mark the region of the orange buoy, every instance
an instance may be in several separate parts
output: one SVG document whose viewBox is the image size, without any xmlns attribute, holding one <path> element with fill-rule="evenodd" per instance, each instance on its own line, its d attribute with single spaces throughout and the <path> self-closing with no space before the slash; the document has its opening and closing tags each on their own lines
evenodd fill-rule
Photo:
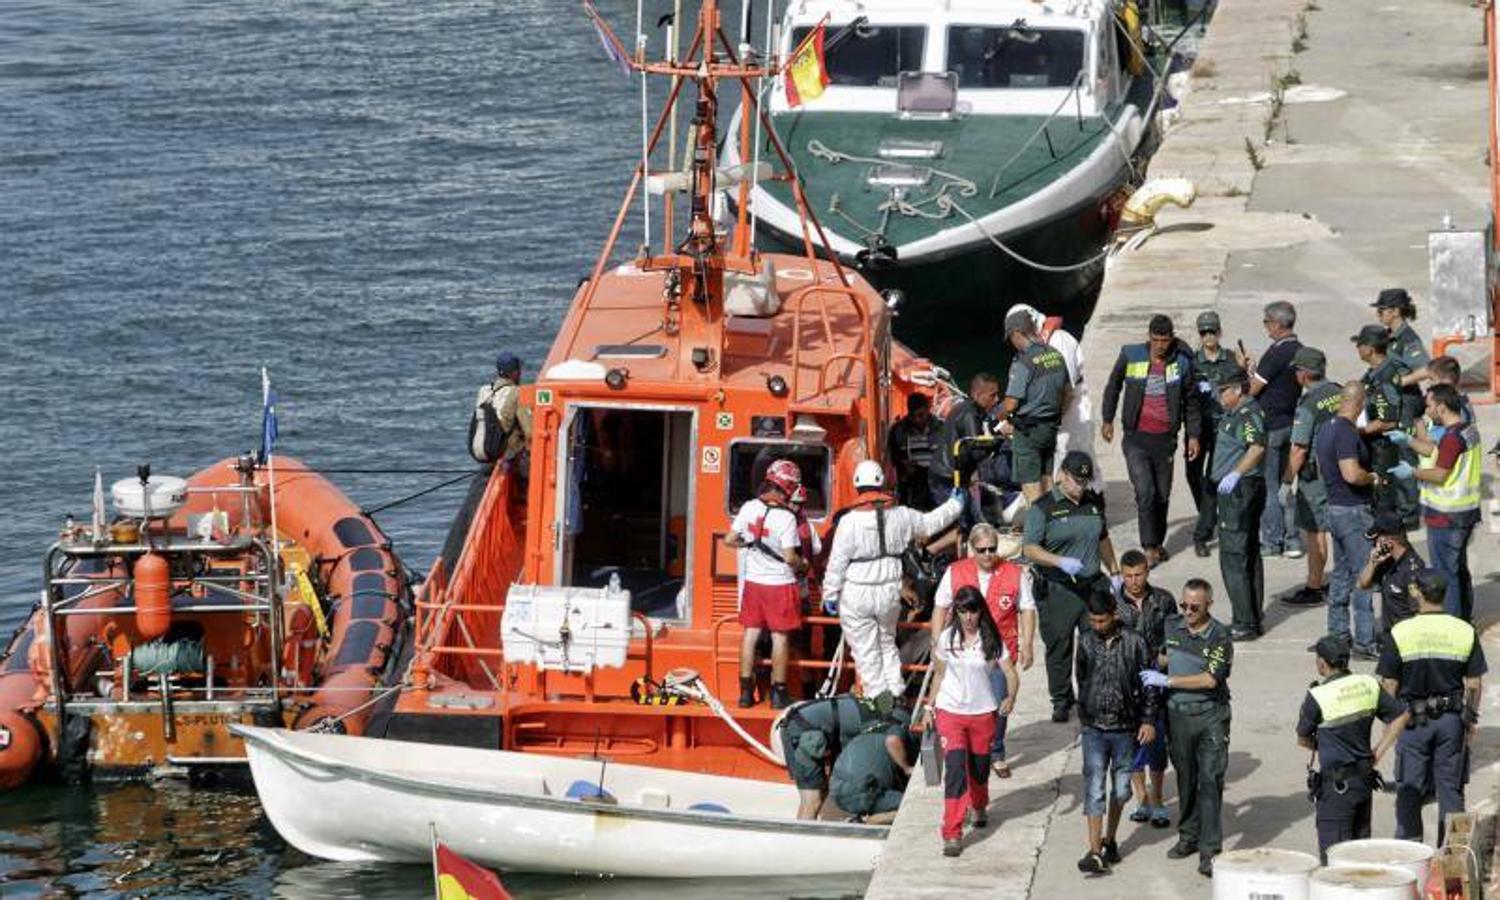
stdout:
<svg viewBox="0 0 1500 900">
<path fill-rule="evenodd" d="M 149 551 L 137 561 L 134 568 L 135 618 L 136 625 L 142 636 L 148 640 L 158 638 L 165 634 L 170 626 L 172 617 L 170 593 L 170 566 L 165 557 Z"/>
<path fill-rule="evenodd" d="M 0 713 L 0 790 L 12 789 L 26 782 L 41 760 L 43 753 L 43 740 L 33 719 L 17 711 L 9 710 Z"/>
</svg>

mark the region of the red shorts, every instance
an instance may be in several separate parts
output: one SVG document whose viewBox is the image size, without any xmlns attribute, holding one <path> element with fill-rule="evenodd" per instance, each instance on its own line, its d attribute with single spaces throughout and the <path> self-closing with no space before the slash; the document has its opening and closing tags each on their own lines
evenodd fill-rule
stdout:
<svg viewBox="0 0 1500 900">
<path fill-rule="evenodd" d="M 777 585 L 768 585 L 746 582 L 743 586 L 743 590 L 739 621 L 745 628 L 766 628 L 776 632 L 788 632 L 798 630 L 802 625 L 800 592 L 797 584 Z"/>
</svg>

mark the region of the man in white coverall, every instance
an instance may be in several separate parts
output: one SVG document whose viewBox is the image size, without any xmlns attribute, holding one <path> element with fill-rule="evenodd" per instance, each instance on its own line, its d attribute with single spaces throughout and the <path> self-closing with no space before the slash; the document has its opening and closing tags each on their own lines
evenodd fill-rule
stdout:
<svg viewBox="0 0 1500 900">
<path fill-rule="evenodd" d="M 1062 356 L 1067 366 L 1071 390 L 1058 427 L 1055 449 L 1053 477 L 1056 481 L 1057 470 L 1069 450 L 1079 450 L 1094 458 L 1094 440 L 1095 430 L 1092 405 L 1082 370 L 1083 358 L 1078 339 L 1063 328 L 1061 317 L 1047 317 L 1029 304 L 1016 304 L 1007 311 L 1007 316 L 1018 311 L 1025 311 L 1033 319 L 1043 342 L 1057 350 Z M 1096 464 L 1096 474 L 1090 488 L 1099 492 L 1103 487 L 1103 482 Z"/>
<path fill-rule="evenodd" d="M 897 624 L 900 617 L 901 555 L 911 542 L 927 540 L 955 522 L 963 509 L 961 489 L 956 488 L 947 501 L 926 514 L 903 506 L 885 491 L 885 472 L 879 461 L 865 460 L 856 467 L 853 483 L 861 499 L 839 513 L 822 586 L 824 610 L 831 615 L 837 613 L 865 695 L 873 698 L 886 690 L 899 699 L 905 690 L 896 643 Z"/>
</svg>

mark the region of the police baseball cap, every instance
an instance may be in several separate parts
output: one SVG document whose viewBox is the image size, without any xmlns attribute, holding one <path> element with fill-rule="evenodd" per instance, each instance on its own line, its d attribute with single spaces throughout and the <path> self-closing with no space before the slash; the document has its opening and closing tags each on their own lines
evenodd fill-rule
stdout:
<svg viewBox="0 0 1500 900">
<path fill-rule="evenodd" d="M 1094 462 L 1088 454 L 1077 450 L 1071 450 L 1065 456 L 1061 465 L 1062 470 L 1078 478 L 1091 480 L 1094 475 Z"/>
<path fill-rule="evenodd" d="M 1215 311 L 1206 311 L 1199 314 L 1196 320 L 1196 326 L 1199 332 L 1208 331 L 1218 332 L 1222 330 L 1220 317 Z"/>
<path fill-rule="evenodd" d="M 1170 317 L 1160 314 L 1152 316 L 1149 321 L 1148 330 L 1150 335 L 1157 336 L 1172 336 L 1174 333 L 1174 326 Z"/>
<path fill-rule="evenodd" d="M 1317 656 L 1334 669 L 1346 669 L 1349 663 L 1351 647 L 1347 639 L 1337 635 L 1325 635 L 1314 644 L 1313 649 Z"/>
<path fill-rule="evenodd" d="M 1372 540 L 1383 535 L 1405 534 L 1406 530 L 1399 513 L 1393 510 L 1381 510 L 1374 515 L 1372 526 L 1365 533 L 1365 538 Z"/>
<path fill-rule="evenodd" d="M 1322 375 L 1326 372 L 1326 356 L 1321 350 L 1308 346 L 1302 346 L 1295 352 L 1292 362 L 1294 368 Z"/>
<path fill-rule="evenodd" d="M 1349 339 L 1356 344 L 1373 347 L 1383 351 L 1389 343 L 1389 333 L 1384 326 L 1377 324 L 1363 326 L 1358 333 Z"/>
<path fill-rule="evenodd" d="M 1411 297 L 1405 288 L 1389 288 L 1380 291 L 1376 300 L 1370 305 L 1378 309 L 1391 308 L 1397 308 L 1411 304 Z"/>
<path fill-rule="evenodd" d="M 505 352 L 498 355 L 495 362 L 497 373 L 503 375 L 518 373 L 521 371 L 521 362 L 518 356 L 512 353 Z"/>
<path fill-rule="evenodd" d="M 1232 366 L 1219 373 L 1215 383 L 1216 389 L 1222 390 L 1228 387 L 1235 386 L 1244 389 L 1248 381 L 1248 374 L 1244 368 L 1237 366 Z"/>
</svg>

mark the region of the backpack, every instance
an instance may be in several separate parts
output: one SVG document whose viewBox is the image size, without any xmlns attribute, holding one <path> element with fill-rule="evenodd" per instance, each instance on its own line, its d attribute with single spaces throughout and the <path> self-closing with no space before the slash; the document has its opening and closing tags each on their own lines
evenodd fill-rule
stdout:
<svg viewBox="0 0 1500 900">
<path fill-rule="evenodd" d="M 504 452 L 509 433 L 501 427 L 493 401 L 500 391 L 492 390 L 485 399 L 476 403 L 469 426 L 468 441 L 469 452 L 476 461 L 483 464 L 492 464 L 500 460 Z"/>
</svg>

